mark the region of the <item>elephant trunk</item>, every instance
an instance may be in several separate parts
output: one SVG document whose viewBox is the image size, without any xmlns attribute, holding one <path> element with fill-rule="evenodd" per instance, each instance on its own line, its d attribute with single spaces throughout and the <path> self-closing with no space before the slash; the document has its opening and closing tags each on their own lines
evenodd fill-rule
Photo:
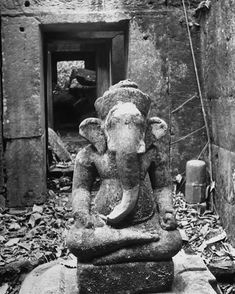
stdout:
<svg viewBox="0 0 235 294">
<path fill-rule="evenodd" d="M 119 223 L 128 215 L 132 212 L 136 205 L 138 199 L 140 186 L 140 159 L 137 153 L 128 153 L 128 154 L 121 152 L 117 152 L 116 155 L 117 168 L 120 180 L 122 185 L 123 193 L 121 201 L 113 210 L 107 217 L 108 224 L 114 225 Z"/>
</svg>

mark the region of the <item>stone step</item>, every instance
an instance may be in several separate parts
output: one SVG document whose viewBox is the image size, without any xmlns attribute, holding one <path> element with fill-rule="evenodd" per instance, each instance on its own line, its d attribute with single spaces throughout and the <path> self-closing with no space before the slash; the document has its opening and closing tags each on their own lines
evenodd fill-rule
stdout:
<svg viewBox="0 0 235 294">
<path fill-rule="evenodd" d="M 21 287 L 19 294 L 78 294 L 91 293 L 96 294 L 100 293 L 119 294 L 135 293 L 133 286 L 137 284 L 141 285 L 140 277 L 135 281 L 127 277 L 123 280 L 129 288 L 129 290 L 125 289 L 121 292 L 110 288 L 110 292 L 100 292 L 98 287 L 102 281 L 99 281 L 93 286 L 84 291 L 79 291 L 77 280 L 77 266 L 76 261 L 65 261 L 61 259 L 39 266 L 27 275 Z M 219 293 L 215 277 L 210 272 L 200 257 L 196 255 L 188 255 L 182 250 L 173 258 L 174 268 L 174 280 L 172 288 L 170 291 L 166 292 L 159 288 L 158 294 L 214 294 Z M 147 268 L 150 270 L 149 275 L 146 275 L 144 279 L 148 279 L 148 276 L 152 279 L 155 274 L 156 273 L 152 272 L 154 265 L 153 264 Z M 88 285 L 92 277 L 90 270 L 83 270 L 83 274 L 88 271 L 87 281 Z M 103 275 L 103 284 L 108 283 L 107 277 Z M 116 274 L 116 283 L 121 284 L 120 278 Z M 160 269 L 158 268 L 155 279 L 161 280 L 158 275 Z M 127 274 L 124 267 L 122 273 Z M 92 265 L 86 267 L 91 269 Z M 119 267 L 123 267 L 123 265 L 119 265 Z M 154 294 L 158 292 L 150 292 Z"/>
</svg>

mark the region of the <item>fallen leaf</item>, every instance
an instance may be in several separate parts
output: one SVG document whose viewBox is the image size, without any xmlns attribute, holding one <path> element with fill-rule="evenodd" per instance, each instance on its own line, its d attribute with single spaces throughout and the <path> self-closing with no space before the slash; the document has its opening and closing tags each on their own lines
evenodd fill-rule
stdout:
<svg viewBox="0 0 235 294">
<path fill-rule="evenodd" d="M 29 243 L 23 242 L 25 243 L 18 243 L 17 245 L 22 248 L 27 249 L 25 250 L 30 251 L 31 247 L 31 244 Z"/>
<path fill-rule="evenodd" d="M 7 294 L 9 286 L 9 285 L 10 284 L 6 283 L 1 286 L 0 287 L 0 294 Z"/>
<path fill-rule="evenodd" d="M 61 219 L 57 219 L 54 224 L 55 229 L 56 228 L 60 228 L 61 226 L 62 220 Z"/>
<path fill-rule="evenodd" d="M 208 223 L 204 225 L 200 231 L 201 234 L 204 238 L 206 236 L 209 228 L 209 223 Z"/>
<path fill-rule="evenodd" d="M 235 287 L 231 286 L 226 290 L 226 294 L 233 294 L 235 289 L 233 288 Z"/>
<path fill-rule="evenodd" d="M 43 211 L 43 206 L 42 205 L 38 205 L 34 204 L 33 208 L 33 212 L 35 212 L 42 213 Z"/>
<path fill-rule="evenodd" d="M 0 235 L 0 243 L 4 242 L 6 240 L 5 237 Z"/>
<path fill-rule="evenodd" d="M 57 196 L 54 192 L 53 190 L 48 190 L 48 192 L 51 198 L 52 197 L 53 198 Z"/>
<path fill-rule="evenodd" d="M 13 239 L 9 239 L 9 241 L 3 245 L 10 247 L 18 243 L 20 239 L 21 238 L 11 238 Z"/>
<path fill-rule="evenodd" d="M 226 252 L 234 258 L 235 258 L 235 250 L 234 246 L 233 248 L 231 244 L 227 243 L 223 243 L 224 249 L 225 247 Z"/>
<path fill-rule="evenodd" d="M 184 221 L 181 221 L 181 225 L 184 226 L 188 225 L 190 223 L 186 220 L 182 220 Z"/>
<path fill-rule="evenodd" d="M 56 257 L 58 258 L 62 256 L 62 251 L 59 247 L 57 250 L 56 248 Z"/>
<path fill-rule="evenodd" d="M 69 186 L 65 186 L 61 188 L 60 187 L 60 191 L 67 191 L 71 189 L 71 187 Z"/>
<path fill-rule="evenodd" d="M 22 228 L 21 227 L 18 223 L 13 223 L 9 226 L 9 230 L 12 231 L 16 231 Z"/>
<path fill-rule="evenodd" d="M 12 218 L 12 216 L 25 215 L 27 213 L 27 209 L 22 209 L 10 208 L 9 210 L 9 214 Z M 6 214 L 5 215 L 6 217 Z"/>
<path fill-rule="evenodd" d="M 186 230 L 180 229 L 178 229 L 179 232 L 183 241 L 188 242 L 189 240 L 189 239 L 185 231 Z"/>
<path fill-rule="evenodd" d="M 207 245 L 213 244 L 220 241 L 224 240 L 227 236 L 225 231 L 222 232 L 222 233 L 214 237 L 210 238 L 210 239 L 205 241 Z"/>
<path fill-rule="evenodd" d="M 60 164 L 56 164 L 56 167 L 59 168 L 64 168 L 64 169 L 68 167 L 68 164 L 58 163 Z"/>
<path fill-rule="evenodd" d="M 30 226 L 33 228 L 34 227 L 38 224 L 40 223 L 42 216 L 40 213 L 34 212 L 36 213 L 33 213 L 30 217 L 28 224 Z"/>
<path fill-rule="evenodd" d="M 192 239 L 189 239 L 189 242 L 192 242 L 199 238 L 199 236 L 197 235 L 195 235 L 190 238 Z"/>
<path fill-rule="evenodd" d="M 223 250 L 216 250 L 215 253 L 217 256 L 221 257 L 226 255 L 226 252 Z"/>
</svg>

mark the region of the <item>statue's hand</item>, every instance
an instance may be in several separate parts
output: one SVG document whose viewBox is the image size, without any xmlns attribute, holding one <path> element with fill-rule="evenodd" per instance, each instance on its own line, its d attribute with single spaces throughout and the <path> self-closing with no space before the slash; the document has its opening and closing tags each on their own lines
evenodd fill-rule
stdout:
<svg viewBox="0 0 235 294">
<path fill-rule="evenodd" d="M 75 220 L 75 224 L 77 228 L 85 228 L 90 229 L 96 227 L 101 227 L 105 225 L 105 221 L 97 215 L 83 214 L 83 215 L 74 213 L 74 216 Z"/>
<path fill-rule="evenodd" d="M 93 222 L 95 227 L 102 227 L 106 225 L 105 219 L 104 221 L 100 215 L 94 215 L 93 218 Z"/>
<path fill-rule="evenodd" d="M 74 213 L 75 225 L 78 228 L 92 228 L 94 226 L 92 216 L 86 213 L 87 214 L 83 213 Z"/>
<path fill-rule="evenodd" d="M 166 211 L 160 215 L 160 224 L 162 228 L 162 229 L 167 230 L 175 230 L 177 226 L 176 220 L 175 218 L 174 211 L 172 210 L 168 210 L 170 211 Z"/>
</svg>

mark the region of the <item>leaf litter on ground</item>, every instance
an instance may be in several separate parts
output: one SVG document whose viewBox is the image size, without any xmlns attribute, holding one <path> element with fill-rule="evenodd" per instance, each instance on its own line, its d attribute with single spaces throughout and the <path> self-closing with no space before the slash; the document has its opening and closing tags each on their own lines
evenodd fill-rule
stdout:
<svg viewBox="0 0 235 294">
<path fill-rule="evenodd" d="M 12 279 L 24 272 L 28 272 L 38 265 L 62 257 L 66 259 L 69 254 L 65 241 L 66 233 L 69 228 L 74 221 L 71 208 L 68 204 L 69 193 L 66 191 L 60 192 L 60 188 L 66 186 L 71 188 L 71 177 L 61 176 L 58 181 L 59 187 L 54 190 L 49 190 L 47 202 L 41 205 L 36 204 L 32 207 L 23 210 L 7 209 L 1 213 L 0 218 L 0 284 L 5 283 L 11 284 Z"/>
<path fill-rule="evenodd" d="M 48 200 L 43 205 L 35 204 L 32 208 L 28 208 L 22 211 L 4 210 L 0 215 L 0 245 L 0 283 L 9 283 L 11 289 L 16 289 L 12 285 L 12 279 L 15 281 L 20 274 L 31 270 L 38 265 L 59 258 L 64 258 L 63 264 L 68 267 L 72 267 L 76 266 L 76 260 L 72 257 L 67 248 L 65 241 L 67 232 L 74 221 L 72 214 L 71 208 L 68 204 L 68 199 L 72 184 L 72 180 L 70 176 L 63 175 L 58 177 L 50 177 L 48 180 Z M 235 261 L 235 250 L 228 241 L 226 234 L 222 227 L 219 217 L 211 211 L 205 210 L 203 213 L 198 206 L 186 204 L 182 193 L 178 193 L 174 198 L 174 206 L 176 210 L 176 216 L 180 232 L 184 243 L 185 251 L 189 251 L 200 255 L 208 266 L 212 263 L 218 262 Z M 234 286 L 227 284 L 220 284 L 223 293 L 229 294 L 235 291 Z"/>
<path fill-rule="evenodd" d="M 182 193 L 174 194 L 174 205 L 176 212 L 176 217 L 180 233 L 183 240 L 183 246 L 186 252 L 198 254 L 204 261 L 213 274 L 221 276 L 219 270 L 221 267 L 221 272 L 226 274 L 231 278 L 230 283 L 222 282 L 219 284 L 221 291 L 226 294 L 235 293 L 235 250 L 229 242 L 227 235 L 222 226 L 219 216 L 210 210 L 202 210 L 200 205 L 187 204 Z M 224 272 L 223 269 L 228 271 Z"/>
</svg>

